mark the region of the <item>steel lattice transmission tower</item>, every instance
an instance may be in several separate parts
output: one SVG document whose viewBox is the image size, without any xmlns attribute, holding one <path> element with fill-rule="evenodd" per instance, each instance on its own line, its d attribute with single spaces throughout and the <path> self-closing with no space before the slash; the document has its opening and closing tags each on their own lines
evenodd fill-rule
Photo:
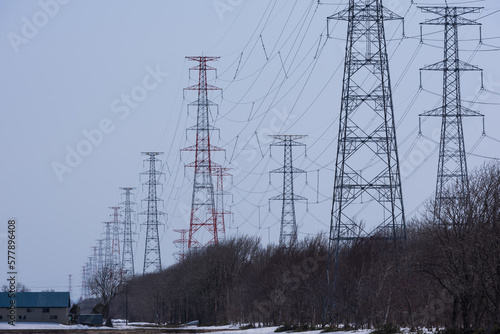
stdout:
<svg viewBox="0 0 500 334">
<path fill-rule="evenodd" d="M 164 213 L 158 210 L 158 202 L 162 201 L 157 196 L 157 187 L 162 185 L 160 182 L 160 177 L 164 174 L 157 170 L 156 164 L 161 162 L 156 156 L 163 154 L 163 152 L 143 152 L 142 154 L 150 157 L 144 161 L 149 163 L 149 171 L 141 174 L 148 175 L 148 181 L 142 184 L 148 186 L 148 197 L 142 200 L 147 202 L 147 211 L 141 213 L 146 215 L 146 235 L 143 274 L 144 274 L 151 268 L 156 272 L 161 271 L 161 258 L 159 236 L 158 226 L 161 225 L 160 218 Z"/>
<path fill-rule="evenodd" d="M 93 270 L 93 257 L 91 256 L 89 256 L 86 265 L 86 272 L 88 276 L 88 277 L 93 278 L 95 274 L 95 272 Z"/>
<path fill-rule="evenodd" d="M 279 247 L 289 247 L 293 245 L 297 242 L 297 228 L 295 212 L 295 201 L 298 200 L 308 200 L 307 199 L 294 193 L 293 180 L 294 182 L 294 174 L 306 173 L 303 170 L 293 167 L 292 146 L 304 146 L 306 145 L 297 141 L 298 140 L 307 137 L 302 135 L 272 135 L 273 141 L 269 146 L 283 146 L 284 150 L 284 158 L 283 167 L 271 171 L 270 173 L 279 173 L 283 174 L 283 190 L 281 195 L 274 196 L 269 200 L 278 200 L 282 201 L 282 207 L 281 222 L 279 242 Z"/>
<path fill-rule="evenodd" d="M 68 277 L 68 290 L 70 297 L 70 304 L 71 306 L 71 302 L 72 286 L 72 274 L 69 274 Z"/>
<path fill-rule="evenodd" d="M 384 7 L 381 0 L 370 0 L 358 1 L 350 0 L 348 8 L 328 18 L 348 21 L 348 30 L 338 140 L 330 234 L 330 252 L 335 251 L 335 259 L 338 264 L 338 252 L 342 244 L 360 237 L 375 236 L 396 239 L 406 237 L 406 233 L 400 172 L 396 138 L 393 104 L 384 26 L 384 21 L 403 19 Z"/>
<path fill-rule="evenodd" d="M 112 232 L 113 222 L 104 222 L 102 223 L 105 224 L 104 251 L 104 261 L 103 266 L 108 267 L 112 265 Z"/>
<path fill-rule="evenodd" d="M 225 199 L 230 193 L 224 190 L 224 177 L 233 176 L 228 172 L 232 168 L 224 168 L 219 166 L 213 168 L 212 171 L 216 179 L 215 200 L 215 216 L 217 229 L 217 234 L 219 241 L 225 240 L 226 231 L 225 228 L 225 216 L 233 213 L 225 209 Z"/>
<path fill-rule="evenodd" d="M 111 249 L 110 264 L 112 269 L 120 271 L 121 269 L 121 263 L 120 240 L 120 227 L 121 223 L 119 220 L 119 215 L 120 217 L 119 211 L 122 207 L 110 207 L 113 211 L 112 218 L 113 216 L 112 227 L 112 236 Z"/>
<path fill-rule="evenodd" d="M 91 248 L 93 252 L 92 253 L 92 269 L 93 275 L 97 274 L 99 270 L 98 259 L 97 246 L 92 246 Z"/>
<path fill-rule="evenodd" d="M 185 260 L 187 253 L 187 248 L 188 240 L 187 236 L 189 232 L 189 229 L 174 229 L 174 232 L 180 233 L 180 235 L 179 239 L 174 240 L 175 245 L 180 248 L 180 251 L 179 251 L 173 254 L 178 256 L 178 258 L 177 259 L 179 263 Z"/>
<path fill-rule="evenodd" d="M 104 252 L 102 244 L 104 240 L 103 239 L 99 239 L 98 242 L 98 257 L 97 265 L 98 271 L 102 269 L 104 265 L 105 259 Z"/>
<path fill-rule="evenodd" d="M 86 265 L 84 265 L 83 267 L 82 265 L 81 276 L 81 280 L 82 284 L 81 289 L 81 295 L 80 299 L 87 299 L 90 297 L 90 293 L 88 285 L 88 281 L 89 277 L 86 270 Z"/>
<path fill-rule="evenodd" d="M 461 17 L 466 14 L 479 13 L 482 8 L 478 7 L 446 7 L 418 7 L 425 13 L 439 14 L 438 18 L 427 20 L 421 24 L 430 25 L 444 25 L 444 60 L 429 66 L 425 66 L 420 70 L 435 71 L 443 71 L 443 99 L 442 106 L 424 113 L 419 116 L 436 116 L 442 119 L 435 201 L 435 218 L 440 219 L 441 208 L 446 202 L 456 200 L 467 201 L 469 194 L 469 187 L 462 121 L 462 117 L 479 116 L 484 116 L 461 105 L 460 74 L 465 71 L 483 71 L 478 67 L 459 60 L 459 50 L 458 27 L 465 25 L 481 25 L 475 21 Z M 458 186 L 460 191 L 451 193 L 449 190 L 450 186 Z"/>
<path fill-rule="evenodd" d="M 194 70 L 199 72 L 198 84 L 185 88 L 185 90 L 198 91 L 198 96 L 197 100 L 189 105 L 197 107 L 197 124 L 189 129 L 196 131 L 196 144 L 182 150 L 195 152 L 195 161 L 185 166 L 194 168 L 194 174 L 192 198 L 192 206 L 190 216 L 190 224 L 188 240 L 188 248 L 195 247 L 203 247 L 210 244 L 219 244 L 216 208 L 212 175 L 213 168 L 220 167 L 212 161 L 212 152 L 224 150 L 211 144 L 211 133 L 217 129 L 210 124 L 209 115 L 212 107 L 218 106 L 208 99 L 208 91 L 217 90 L 221 89 L 207 83 L 207 71 L 216 69 L 206 64 L 211 61 L 216 61 L 220 57 L 216 57 L 194 56 L 196 57 L 185 57 L 189 60 L 199 62 L 197 66 L 190 68 L 190 70 Z"/>
<path fill-rule="evenodd" d="M 122 268 L 124 276 L 134 275 L 135 271 L 134 264 L 133 250 L 132 215 L 134 211 L 132 208 L 132 204 L 135 204 L 131 200 L 131 191 L 136 188 L 127 187 L 120 188 L 125 191 L 124 196 L 124 202 L 120 204 L 124 205 L 124 223 L 123 249 L 122 256 Z"/>
</svg>

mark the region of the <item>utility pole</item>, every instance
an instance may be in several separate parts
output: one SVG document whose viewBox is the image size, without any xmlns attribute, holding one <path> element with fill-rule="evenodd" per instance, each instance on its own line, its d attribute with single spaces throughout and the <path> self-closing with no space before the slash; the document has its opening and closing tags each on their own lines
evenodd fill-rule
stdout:
<svg viewBox="0 0 500 334">
<path fill-rule="evenodd" d="M 190 224 L 188 240 L 188 248 L 195 247 L 204 247 L 211 244 L 219 244 L 216 208 L 212 175 L 212 169 L 219 166 L 212 161 L 212 152 L 224 150 L 211 144 L 211 132 L 217 129 L 209 123 L 209 114 L 212 107 L 218 106 L 208 99 L 208 90 L 219 90 L 221 89 L 207 83 L 207 71 L 216 69 L 206 64 L 211 61 L 216 61 L 219 57 L 196 56 L 194 57 L 185 57 L 189 60 L 198 62 L 198 65 L 189 69 L 199 72 L 198 83 L 184 89 L 190 91 L 197 91 L 198 99 L 188 105 L 197 107 L 197 124 L 189 129 L 196 131 L 196 144 L 182 150 L 195 152 L 195 161 L 185 166 L 194 168 L 194 175 L 191 212 L 190 217 Z"/>
<path fill-rule="evenodd" d="M 131 207 L 132 206 L 131 197 L 131 191 L 136 188 L 127 187 L 119 188 L 125 191 L 124 196 L 125 198 L 123 203 L 124 207 L 124 231 L 123 244 L 122 265 L 123 273 L 125 277 L 129 276 L 134 275 L 135 271 L 134 266 L 133 247 L 132 224 L 132 213 L 134 212 Z"/>
<path fill-rule="evenodd" d="M 297 243 L 297 228 L 295 210 L 295 200 L 307 200 L 306 198 L 295 194 L 293 184 L 294 178 L 294 174 L 307 173 L 303 170 L 293 167 L 292 148 L 294 146 L 304 146 L 306 145 L 297 141 L 298 140 L 307 137 L 303 135 L 273 135 L 269 136 L 275 140 L 269 146 L 284 146 L 284 154 L 283 167 L 271 171 L 270 173 L 279 173 L 283 174 L 283 187 L 282 194 L 270 198 L 270 200 L 278 200 L 282 201 L 281 227 L 280 228 L 279 246 L 287 248 L 291 247 Z"/>
<path fill-rule="evenodd" d="M 382 0 L 349 0 L 349 6 L 342 11 L 329 17 L 328 20 L 342 20 L 348 22 L 343 86 L 339 126 L 333 197 L 329 242 L 329 255 L 335 258 L 334 283 L 330 284 L 330 275 L 328 274 L 328 287 L 335 289 L 338 274 L 339 252 L 344 245 L 359 238 L 372 236 L 377 238 L 395 240 L 406 238 L 406 230 L 394 115 L 384 24 L 385 21 L 404 19 L 382 6 Z M 333 299 L 330 306 L 324 306 L 329 309 L 334 307 Z"/>
<path fill-rule="evenodd" d="M 143 212 L 146 216 L 146 235 L 143 274 L 144 274 L 151 268 L 153 272 L 157 272 L 161 271 L 161 258 L 159 237 L 158 226 L 161 225 L 160 218 L 164 213 L 158 210 L 158 204 L 161 200 L 157 196 L 157 187 L 162 185 L 159 180 L 163 173 L 157 170 L 156 164 L 162 162 L 156 157 L 164 152 L 144 152 L 141 154 L 149 156 L 145 161 L 149 163 L 149 171 L 141 174 L 148 175 L 148 181 L 142 184 L 148 186 L 148 197 L 142 200 L 147 202 L 147 211 Z"/>
<path fill-rule="evenodd" d="M 459 60 L 459 50 L 458 27 L 466 25 L 481 25 L 477 21 L 462 17 L 467 14 L 479 13 L 482 9 L 481 7 L 418 7 L 425 13 L 439 14 L 438 18 L 426 20 L 422 25 L 444 25 L 444 60 L 422 68 L 421 71 L 443 71 L 443 98 L 442 105 L 436 109 L 425 112 L 419 116 L 428 116 L 441 117 L 441 135 L 439 149 L 439 157 L 435 198 L 435 217 L 439 222 L 441 218 L 441 210 L 444 205 L 458 201 L 462 203 L 468 203 L 469 193 L 469 187 L 462 120 L 463 117 L 484 116 L 479 113 L 462 106 L 461 100 L 460 77 L 462 72 L 469 71 L 483 71 L 478 67 Z M 459 191 L 450 191 L 450 186 L 458 186 Z"/>
</svg>

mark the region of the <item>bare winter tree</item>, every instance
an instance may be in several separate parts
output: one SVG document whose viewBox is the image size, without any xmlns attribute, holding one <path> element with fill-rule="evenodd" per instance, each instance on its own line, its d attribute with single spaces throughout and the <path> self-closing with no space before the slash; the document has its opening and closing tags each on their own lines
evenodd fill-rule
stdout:
<svg viewBox="0 0 500 334">
<path fill-rule="evenodd" d="M 478 328 L 486 324 L 492 330 L 494 326 L 499 324 L 500 298 L 500 230 L 500 164 L 485 165 L 473 173 L 470 178 L 470 192 L 463 200 L 457 199 L 448 201 L 442 208 L 440 219 L 435 219 L 436 213 L 431 209 L 424 219 L 420 233 L 422 237 L 418 258 L 420 268 L 445 289 L 452 298 L 450 322 L 443 325 L 454 328 L 460 325 L 466 328 Z M 450 198 L 460 190 L 456 187 L 452 187 L 446 191 L 450 191 Z"/>
<path fill-rule="evenodd" d="M 16 287 L 16 292 L 30 292 L 31 290 L 24 284 L 20 282 L 17 282 Z M 9 292 L 10 289 L 9 286 L 5 285 L 3 285 L 1 289 L 2 292 Z"/>
<path fill-rule="evenodd" d="M 94 275 L 88 280 L 88 286 L 92 294 L 101 300 L 103 307 L 103 316 L 106 320 L 106 326 L 112 327 L 111 316 L 109 311 L 111 301 L 117 296 L 121 289 L 123 282 L 122 274 L 119 268 L 113 266 L 105 265 Z"/>
<path fill-rule="evenodd" d="M 474 200 L 472 209 L 476 222 L 474 235 L 473 248 L 474 266 L 478 274 L 485 309 L 489 315 L 489 321 L 488 328 L 489 332 L 493 332 L 495 327 L 500 327 L 500 213 L 500 164 L 489 164 L 477 171 L 473 176 L 472 182 L 474 186 L 471 190 L 471 196 Z"/>
</svg>

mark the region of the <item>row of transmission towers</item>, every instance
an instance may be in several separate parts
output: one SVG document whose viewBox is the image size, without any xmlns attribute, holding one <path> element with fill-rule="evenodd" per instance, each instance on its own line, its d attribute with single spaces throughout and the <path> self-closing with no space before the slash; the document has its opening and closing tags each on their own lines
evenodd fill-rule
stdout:
<svg viewBox="0 0 500 334">
<path fill-rule="evenodd" d="M 222 90 L 207 83 L 207 73 L 216 69 L 206 64 L 211 61 L 216 61 L 219 57 L 196 56 L 186 58 L 199 64 L 189 69 L 198 72 L 198 83 L 184 89 L 190 91 L 197 91 L 198 99 L 187 107 L 196 107 L 197 124 L 187 129 L 196 132 L 196 144 L 181 150 L 195 152 L 195 161 L 185 166 L 194 168 L 192 199 L 189 229 L 179 229 L 174 231 L 180 233 L 180 238 L 173 242 L 179 246 L 180 250 L 177 254 L 181 262 L 185 257 L 190 247 L 205 247 L 212 244 L 217 244 L 225 237 L 225 217 L 233 213 L 225 209 L 225 199 L 229 194 L 224 188 L 224 177 L 231 177 L 230 169 L 213 162 L 213 153 L 225 150 L 213 145 L 211 141 L 211 133 L 218 130 L 210 122 L 211 109 L 217 109 L 217 104 L 209 100 L 207 92 Z M 281 225 L 279 242 L 280 246 L 287 247 L 297 242 L 297 226 L 295 214 L 295 200 L 307 200 L 303 197 L 295 194 L 293 190 L 293 184 L 294 174 L 305 172 L 293 167 L 292 146 L 306 146 L 296 141 L 306 136 L 286 135 L 274 135 L 272 146 L 284 146 L 284 166 L 270 172 L 283 174 L 283 193 L 270 199 L 282 201 Z M 214 188 L 214 179 L 216 184 Z"/>
<path fill-rule="evenodd" d="M 333 282 L 329 282 L 332 268 L 328 268 L 328 285 L 335 290 L 342 248 L 361 238 L 370 238 L 392 241 L 396 244 L 406 239 L 406 228 L 391 82 L 384 23 L 388 21 L 405 19 L 382 6 L 382 0 L 350 0 L 347 8 L 329 17 L 328 20 L 342 20 L 348 23 L 343 81 L 328 250 L 334 264 Z M 219 243 L 225 236 L 225 217 L 231 214 L 224 205 L 227 194 L 224 188 L 224 179 L 230 176 L 229 169 L 214 161 L 214 153 L 225 151 L 212 143 L 212 132 L 219 130 L 212 125 L 211 118 L 218 106 L 209 99 L 209 92 L 222 90 L 208 83 L 208 72 L 216 69 L 207 63 L 217 61 L 218 57 L 197 56 L 186 58 L 198 64 L 189 70 L 198 72 L 198 82 L 184 90 L 197 92 L 197 99 L 187 107 L 196 109 L 196 124 L 187 129 L 196 132 L 195 144 L 181 150 L 195 153 L 194 161 L 184 166 L 194 168 L 189 228 L 175 230 L 181 236 L 173 242 L 181 248 L 177 255 L 182 262 L 190 248 L 197 248 Z M 463 15 L 480 12 L 480 7 L 419 7 L 423 12 L 437 14 L 438 18 L 427 20 L 422 24 L 444 26 L 444 60 L 420 69 L 443 72 L 443 101 L 440 107 L 420 115 L 441 117 L 441 136 L 435 198 L 435 218 L 440 219 L 441 207 L 449 201 L 466 200 L 468 196 L 467 166 L 462 121 L 462 117 L 483 116 L 461 105 L 460 76 L 463 71 L 481 71 L 478 67 L 459 60 L 458 27 L 464 25 L 477 25 L 477 21 L 465 19 Z M 271 146 L 283 146 L 283 166 L 270 172 L 283 174 L 282 194 L 269 199 L 282 201 L 281 225 L 279 245 L 286 248 L 297 242 L 297 224 L 295 214 L 295 201 L 308 199 L 294 193 L 293 176 L 306 172 L 293 166 L 292 147 L 305 145 L 298 141 L 306 136 L 294 135 L 274 135 Z M 143 273 L 162 269 L 159 234 L 160 218 L 164 213 L 157 208 L 160 200 L 157 194 L 162 174 L 159 170 L 161 152 L 144 152 L 150 169 L 143 174 L 149 177 L 143 185 L 148 187 L 146 218 L 146 238 Z M 118 264 L 120 260 L 118 207 L 113 207 L 113 221 L 106 223 L 106 234 L 103 253 L 100 246 L 93 248 L 98 260 L 92 257 L 82 271 L 83 277 L 102 265 L 101 253 L 104 257 L 104 263 Z M 126 191 L 123 257 L 120 266 L 125 273 L 134 273 L 131 229 L 130 188 L 122 188 Z M 453 185 L 458 185 L 461 191 L 451 194 L 446 190 Z M 329 308 L 334 307 L 334 301 L 330 301 Z"/>
<path fill-rule="evenodd" d="M 131 200 L 133 195 L 131 192 L 134 188 L 129 187 L 119 188 L 124 191 L 123 195 L 124 201 L 120 204 L 124 207 L 110 207 L 113 211 L 110 216 L 114 219 L 110 221 L 103 222 L 104 226 L 103 238 L 97 240 L 97 244 L 91 247 L 92 251 L 86 263 L 82 268 L 81 275 L 81 298 L 85 299 L 91 297 L 91 292 L 88 285 L 89 280 L 93 278 L 104 268 L 123 276 L 125 278 L 134 274 L 133 241 L 133 237 L 132 226 L 134 223 L 132 218 L 134 210 L 132 208 L 135 203 Z M 120 209 L 124 214 L 124 221 L 120 221 Z"/>
<path fill-rule="evenodd" d="M 103 239 L 98 240 L 98 245 L 93 247 L 94 253 L 88 259 L 87 263 L 82 271 L 82 296 L 88 296 L 87 280 L 105 266 L 111 268 L 125 277 L 133 275 L 135 271 L 133 246 L 134 242 L 134 233 L 132 227 L 135 224 L 133 220 L 134 214 L 133 187 L 123 187 L 121 207 L 111 207 L 113 220 L 104 222 L 105 230 Z M 142 152 L 147 158 L 143 161 L 149 168 L 140 175 L 147 177 L 143 185 L 147 190 L 147 196 L 143 200 L 146 204 L 146 210 L 140 213 L 146 217 L 144 224 L 146 229 L 145 247 L 143 267 L 143 273 L 152 272 L 161 270 L 160 240 L 158 230 L 164 213 L 159 210 L 158 205 L 161 201 L 157 195 L 158 187 L 162 185 L 160 179 L 163 174 L 158 169 L 162 162 L 157 158 L 163 152 Z M 122 209 L 124 219 L 120 222 L 120 209 Z"/>
</svg>

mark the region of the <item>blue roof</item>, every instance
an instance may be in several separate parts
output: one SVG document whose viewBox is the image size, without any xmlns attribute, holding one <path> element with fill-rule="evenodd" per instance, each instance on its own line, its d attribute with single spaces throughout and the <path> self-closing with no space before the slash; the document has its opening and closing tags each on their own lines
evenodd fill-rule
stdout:
<svg viewBox="0 0 500 334">
<path fill-rule="evenodd" d="M 70 307 L 70 296 L 69 292 L 17 292 L 15 295 L 16 307 L 29 308 L 39 308 L 44 307 L 61 308 Z M 10 299 L 7 292 L 0 292 L 0 307 L 4 308 L 10 306 Z"/>
</svg>

